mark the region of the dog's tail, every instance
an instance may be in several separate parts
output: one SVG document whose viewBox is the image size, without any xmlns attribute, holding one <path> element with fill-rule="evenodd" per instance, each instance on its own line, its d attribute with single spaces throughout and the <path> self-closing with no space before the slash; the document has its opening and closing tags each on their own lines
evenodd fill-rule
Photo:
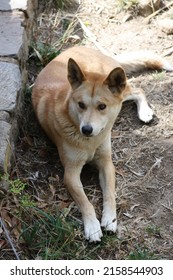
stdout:
<svg viewBox="0 0 173 280">
<path fill-rule="evenodd" d="M 173 71 L 173 67 L 167 60 L 156 54 L 152 52 L 148 51 L 137 51 L 139 52 L 134 52 L 130 53 L 123 55 L 125 54 L 118 55 L 114 57 L 120 64 L 124 69 L 127 75 L 130 74 L 137 73 L 146 70 L 150 69 L 153 70 L 160 70 Z"/>
</svg>

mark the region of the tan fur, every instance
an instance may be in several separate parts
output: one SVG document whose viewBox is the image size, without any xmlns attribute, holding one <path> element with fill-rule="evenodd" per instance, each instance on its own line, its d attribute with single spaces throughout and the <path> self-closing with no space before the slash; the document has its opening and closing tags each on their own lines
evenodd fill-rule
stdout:
<svg viewBox="0 0 173 280">
<path fill-rule="evenodd" d="M 84 47 L 73 47 L 62 53 L 47 65 L 41 72 L 36 80 L 32 96 L 33 106 L 39 121 L 41 125 L 56 145 L 64 168 L 64 182 L 79 208 L 82 214 L 84 225 L 85 236 L 90 242 L 100 241 L 102 235 L 101 226 L 110 231 L 115 232 L 117 228 L 115 194 L 115 172 L 111 157 L 111 129 L 121 109 L 123 101 L 132 99 L 136 101 L 138 108 L 138 114 L 141 120 L 147 122 L 152 119 L 152 112 L 147 103 L 144 93 L 139 89 L 132 89 L 128 83 L 122 66 L 114 59 L 104 55 L 98 51 Z M 94 161 L 99 171 L 99 177 L 103 195 L 103 213 L 101 225 L 96 216 L 93 205 L 89 201 L 84 192 L 80 177 L 81 171 L 84 165 L 90 161 Z"/>
</svg>

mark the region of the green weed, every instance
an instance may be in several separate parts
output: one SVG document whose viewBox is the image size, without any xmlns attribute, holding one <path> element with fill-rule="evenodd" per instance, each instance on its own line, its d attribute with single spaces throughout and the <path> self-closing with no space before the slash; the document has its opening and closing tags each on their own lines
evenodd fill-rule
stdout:
<svg viewBox="0 0 173 280">
<path fill-rule="evenodd" d="M 133 251 L 131 251 L 127 259 L 130 260 L 153 260 L 157 259 L 157 257 L 154 252 L 150 252 L 147 248 L 142 248 L 138 247 Z"/>
<path fill-rule="evenodd" d="M 37 205 L 36 204 L 31 197 L 31 195 L 30 195 L 26 193 L 27 194 L 23 194 L 20 199 L 20 203 L 22 207 L 29 207 Z"/>
<path fill-rule="evenodd" d="M 23 183 L 20 179 L 11 180 L 9 174 L 6 173 L 3 175 L 0 174 L 0 180 L 2 183 L 3 184 L 7 185 L 9 189 L 10 193 L 17 195 L 19 195 L 23 192 L 27 185 L 28 184 Z"/>
<path fill-rule="evenodd" d="M 160 237 L 160 228 L 157 226 L 153 224 L 152 226 L 152 224 L 150 225 L 146 228 L 146 232 L 150 235 L 153 236 Z"/>
<path fill-rule="evenodd" d="M 32 52 L 29 58 L 34 57 L 38 59 L 38 64 L 40 64 L 44 67 L 45 66 L 60 53 L 57 49 L 57 48 L 49 44 L 48 44 L 41 42 L 36 42 L 38 43 L 34 44 L 31 46 Z"/>
<path fill-rule="evenodd" d="M 0 181 L 3 181 L 3 185 L 4 184 L 8 185 L 9 193 L 10 194 L 14 195 L 18 201 L 20 206 L 22 207 L 35 206 L 35 202 L 33 200 L 31 195 L 27 193 L 26 192 L 26 188 L 28 187 L 26 183 L 22 182 L 20 179 L 16 179 L 12 180 L 10 179 L 8 174 L 3 174 L 5 175 L 0 175 Z"/>
<path fill-rule="evenodd" d="M 9 180 L 10 188 L 10 192 L 17 195 L 19 194 L 20 195 L 26 187 L 26 184 L 21 181 L 20 179 L 15 179 L 17 180 Z"/>
</svg>

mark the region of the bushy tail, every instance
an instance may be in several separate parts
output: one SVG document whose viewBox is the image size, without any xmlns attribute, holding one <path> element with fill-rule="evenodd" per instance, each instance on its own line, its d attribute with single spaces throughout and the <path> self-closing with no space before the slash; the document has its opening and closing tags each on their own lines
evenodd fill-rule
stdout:
<svg viewBox="0 0 173 280">
<path fill-rule="evenodd" d="M 173 67 L 167 60 L 156 54 L 149 51 L 140 51 L 136 52 L 132 52 L 132 53 L 118 55 L 114 57 L 120 64 L 124 69 L 127 75 L 130 74 L 137 73 L 148 69 L 155 70 L 160 70 L 173 71 Z"/>
</svg>

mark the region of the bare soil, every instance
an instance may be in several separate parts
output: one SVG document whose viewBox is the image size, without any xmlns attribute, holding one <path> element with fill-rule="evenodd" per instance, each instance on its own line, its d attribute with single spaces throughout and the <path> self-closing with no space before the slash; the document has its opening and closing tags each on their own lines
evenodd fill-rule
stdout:
<svg viewBox="0 0 173 280">
<path fill-rule="evenodd" d="M 153 121 L 147 125 L 140 122 L 137 116 L 135 103 L 129 102 L 125 104 L 113 128 L 112 135 L 112 155 L 116 170 L 117 183 L 116 188 L 116 197 L 118 208 L 118 230 L 116 238 L 120 240 L 119 247 L 105 248 L 99 251 L 96 258 L 109 259 L 126 259 L 130 252 L 139 248 L 145 248 L 149 253 L 153 252 L 159 259 L 173 259 L 173 128 L 173 74 L 164 72 L 158 73 L 148 72 L 140 74 L 136 77 L 129 77 L 134 85 L 144 90 L 155 115 Z M 166 10 L 155 17 L 146 25 L 144 18 L 139 16 L 133 11 L 127 22 L 125 17 L 131 12 L 119 8 L 115 1 L 109 0 L 105 1 L 101 0 L 94 1 L 84 0 L 77 11 L 77 15 L 92 33 L 89 38 L 84 35 L 81 39 L 81 28 L 77 29 L 76 33 L 85 45 L 91 45 L 96 48 L 100 46 L 111 54 L 149 49 L 161 55 L 168 54 L 167 59 L 173 63 L 173 56 L 171 51 L 173 39 L 173 35 L 168 35 L 162 32 L 158 24 L 158 19 L 173 17 L 173 9 Z M 42 204 L 42 208 L 52 207 L 69 208 L 69 215 L 81 222 L 81 217 L 63 185 L 63 170 L 55 148 L 49 141 L 39 127 L 32 110 L 30 102 L 28 102 L 25 116 L 28 123 L 23 122 L 21 126 L 21 133 L 16 149 L 16 162 L 13 173 L 27 182 L 38 203 Z M 93 167 L 87 166 L 82 175 L 82 181 L 88 196 L 94 205 L 99 218 L 101 214 L 101 204 L 102 198 L 96 171 Z M 33 65 L 30 69 L 30 80 L 34 80 L 35 72 Z"/>
</svg>

